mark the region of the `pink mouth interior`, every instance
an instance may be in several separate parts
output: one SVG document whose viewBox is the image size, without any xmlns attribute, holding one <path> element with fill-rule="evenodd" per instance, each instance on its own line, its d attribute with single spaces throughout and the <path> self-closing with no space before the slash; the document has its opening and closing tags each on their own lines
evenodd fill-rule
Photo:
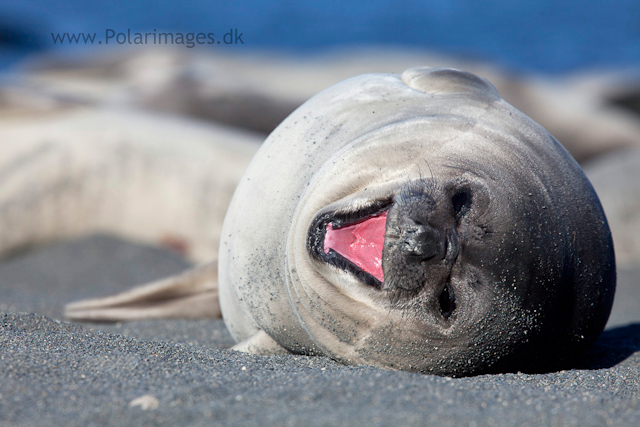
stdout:
<svg viewBox="0 0 640 427">
<path fill-rule="evenodd" d="M 384 243 L 384 237 L 387 215 L 387 211 L 356 223 L 337 229 L 333 229 L 333 223 L 327 224 L 324 242 L 324 252 L 327 253 L 332 249 L 383 283 L 384 279 L 382 267 L 382 255 Z"/>
</svg>

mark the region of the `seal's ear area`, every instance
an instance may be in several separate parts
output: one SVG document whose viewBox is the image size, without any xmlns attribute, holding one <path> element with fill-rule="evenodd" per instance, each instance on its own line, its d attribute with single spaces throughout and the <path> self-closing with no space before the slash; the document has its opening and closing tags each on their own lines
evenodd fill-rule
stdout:
<svg viewBox="0 0 640 427">
<path fill-rule="evenodd" d="M 79 301 L 69 304 L 65 307 L 65 318 L 72 320 L 97 321 L 125 321 L 155 318 L 220 318 L 221 314 L 218 296 L 217 260 L 188 270 L 180 274 L 145 284 L 119 294 L 103 298 Z"/>
<path fill-rule="evenodd" d="M 499 99 L 500 97 L 495 87 L 487 80 L 474 74 L 461 70 L 450 68 L 414 67 L 408 69 L 401 74 L 401 81 L 408 86 L 423 93 L 433 95 L 439 95 L 451 93 L 471 93 L 490 98 Z"/>
<path fill-rule="evenodd" d="M 238 343 L 230 349 L 251 354 L 266 356 L 271 355 L 278 355 L 292 354 L 288 350 L 279 344 L 263 330 L 260 330 L 250 337 Z"/>
</svg>

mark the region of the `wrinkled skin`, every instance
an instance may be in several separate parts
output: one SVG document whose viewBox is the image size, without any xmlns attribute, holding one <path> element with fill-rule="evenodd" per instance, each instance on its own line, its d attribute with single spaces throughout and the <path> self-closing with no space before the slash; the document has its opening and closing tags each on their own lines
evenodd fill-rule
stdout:
<svg viewBox="0 0 640 427">
<path fill-rule="evenodd" d="M 326 355 L 345 363 L 365 363 L 382 367 L 456 376 L 508 371 L 538 372 L 564 367 L 586 350 L 601 333 L 610 312 L 615 286 L 615 262 L 609 229 L 597 196 L 576 162 L 549 133 L 501 99 L 491 84 L 472 74 L 450 69 L 413 68 L 400 75 L 374 74 L 355 77 L 324 91 L 300 107 L 273 132 L 253 160 L 235 194 L 224 223 L 220 251 L 220 300 L 225 322 L 236 339 L 246 340 L 263 330 L 279 348 L 293 353 Z M 328 223 L 347 225 L 386 211 L 387 216 L 382 257 L 384 280 L 379 281 L 331 251 L 321 250 Z"/>
</svg>

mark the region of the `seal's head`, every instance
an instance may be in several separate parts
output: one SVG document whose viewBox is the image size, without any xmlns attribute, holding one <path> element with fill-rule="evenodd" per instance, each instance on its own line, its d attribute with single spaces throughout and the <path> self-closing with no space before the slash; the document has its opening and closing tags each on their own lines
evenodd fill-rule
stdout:
<svg viewBox="0 0 640 427">
<path fill-rule="evenodd" d="M 615 285 L 615 263 L 609 229 L 598 198 L 576 162 L 548 132 L 500 98 L 490 82 L 469 73 L 450 69 L 412 68 L 401 74 L 373 74 L 356 77 L 329 88 L 300 107 L 273 132 L 252 162 L 236 192 L 223 226 L 220 266 L 221 305 L 226 322 L 236 339 L 244 339 L 261 328 L 290 352 L 327 355 L 346 363 L 365 363 L 383 367 L 449 375 L 464 375 L 501 371 L 540 371 L 563 367 L 587 348 L 603 329 L 610 311 Z"/>
</svg>

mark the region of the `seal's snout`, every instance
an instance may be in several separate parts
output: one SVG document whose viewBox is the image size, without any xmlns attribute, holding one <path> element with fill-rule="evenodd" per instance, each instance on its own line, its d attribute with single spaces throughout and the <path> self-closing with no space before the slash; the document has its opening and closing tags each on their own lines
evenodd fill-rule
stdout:
<svg viewBox="0 0 640 427">
<path fill-rule="evenodd" d="M 451 267 L 457 253 L 454 210 L 446 201 L 443 190 L 435 187 L 432 183 L 421 180 L 410 184 L 394 198 L 394 205 L 389 209 L 383 260 L 385 277 L 389 280 L 385 281 L 385 289 L 389 291 L 409 291 L 409 296 L 424 289 L 435 295 L 445 287 Z"/>
<path fill-rule="evenodd" d="M 409 219 L 408 223 L 401 224 L 399 228 L 400 233 L 399 242 L 399 247 L 405 255 L 407 262 L 422 262 L 427 261 L 438 256 L 442 259 L 445 253 L 444 246 L 445 248 L 443 234 L 428 224 L 419 224 Z"/>
</svg>

